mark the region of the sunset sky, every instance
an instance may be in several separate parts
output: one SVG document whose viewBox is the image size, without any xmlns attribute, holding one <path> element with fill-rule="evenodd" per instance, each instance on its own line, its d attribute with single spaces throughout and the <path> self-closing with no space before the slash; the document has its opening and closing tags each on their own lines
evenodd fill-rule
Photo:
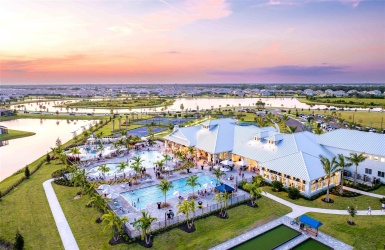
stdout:
<svg viewBox="0 0 385 250">
<path fill-rule="evenodd" d="M 51 84 L 116 83 L 325 83 L 385 83 L 385 1 L 381 0 L 286 0 L 183 0 L 179 1 L 163 0 L 26 0 L 1 0 L 0 7 L 0 84 Z"/>
</svg>

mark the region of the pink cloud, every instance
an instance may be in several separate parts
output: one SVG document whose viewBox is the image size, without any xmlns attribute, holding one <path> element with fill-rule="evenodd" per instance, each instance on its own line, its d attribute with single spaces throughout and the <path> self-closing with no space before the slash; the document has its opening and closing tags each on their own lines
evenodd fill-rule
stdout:
<svg viewBox="0 0 385 250">
<path fill-rule="evenodd" d="M 164 1 L 160 1 L 171 7 L 170 9 L 154 12 L 146 15 L 139 20 L 135 20 L 121 25 L 110 27 L 109 30 L 129 34 L 133 31 L 146 32 L 155 32 L 172 30 L 199 20 L 210 20 L 223 18 L 232 14 L 229 4 L 224 0 L 189 0 L 175 6 Z"/>
</svg>

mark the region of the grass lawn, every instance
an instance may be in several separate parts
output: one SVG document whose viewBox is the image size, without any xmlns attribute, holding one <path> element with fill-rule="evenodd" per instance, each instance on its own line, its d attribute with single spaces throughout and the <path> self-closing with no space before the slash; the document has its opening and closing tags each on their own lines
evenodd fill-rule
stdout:
<svg viewBox="0 0 385 250">
<path fill-rule="evenodd" d="M 298 98 L 298 100 L 304 103 L 311 104 L 323 104 L 333 106 L 337 106 L 346 107 L 344 106 L 353 107 L 362 107 L 366 106 L 371 107 L 380 107 L 385 104 L 385 99 L 360 98 L 350 97 L 339 97 L 335 98 L 331 97 L 317 97 L 317 100 L 308 100 L 305 98 Z"/>
<path fill-rule="evenodd" d="M 51 178 L 52 172 L 63 167 L 63 165 L 45 164 L 29 179 L 25 181 L 3 198 L 0 204 L 0 238 L 13 242 L 18 228 L 25 239 L 25 249 L 63 249 L 60 237 L 45 195 L 42 183 L 46 180 Z"/>
<path fill-rule="evenodd" d="M 337 117 L 340 117 L 339 114 L 341 115 L 341 118 L 348 122 L 353 122 L 353 115 L 354 117 L 354 123 L 359 124 L 364 127 L 368 127 L 366 126 L 373 127 L 379 129 L 381 128 L 381 124 L 383 121 L 382 128 L 385 128 L 385 113 L 375 112 L 370 112 L 356 111 L 358 112 L 350 111 L 336 111 L 337 113 Z M 299 113 L 308 114 L 314 114 L 312 113 L 318 114 L 332 116 L 332 111 L 324 110 L 313 110 L 309 111 L 306 109 L 303 110 L 299 109 L 298 110 Z M 292 112 L 292 114 L 294 113 L 296 112 Z"/>
<path fill-rule="evenodd" d="M 257 203 L 261 206 L 257 209 L 243 205 L 233 208 L 228 211 L 230 218 L 226 220 L 221 220 L 214 216 L 199 220 L 195 222 L 197 230 L 193 233 L 189 234 L 178 229 L 174 229 L 160 235 L 156 236 L 153 249 L 207 249 L 227 240 L 235 236 L 290 212 L 291 209 L 264 197 Z M 84 207 L 89 197 L 85 196 L 77 200 L 73 199 L 79 188 L 71 188 L 55 185 L 54 188 L 80 249 L 104 249 L 111 248 L 108 243 L 112 236 L 111 230 L 103 232 L 104 223 L 100 224 L 94 222 L 98 215 L 96 209 Z M 130 245 L 119 245 L 112 248 L 116 249 L 145 249 L 138 244 Z"/>
<path fill-rule="evenodd" d="M 385 185 L 382 185 L 381 187 L 376 190 L 370 192 L 373 193 L 383 195 L 385 196 Z"/>
<path fill-rule="evenodd" d="M 319 229 L 323 232 L 332 236 L 352 246 L 356 249 L 383 249 L 385 242 L 385 216 L 354 216 L 354 222 L 358 225 L 354 226 L 347 225 L 348 215 L 334 215 L 314 213 L 308 213 L 307 215 L 313 218 L 322 222 L 323 224 Z"/>
<path fill-rule="evenodd" d="M 262 188 L 263 190 L 276 196 L 283 199 L 298 205 L 310 207 L 313 207 L 329 209 L 347 209 L 348 206 L 352 206 L 356 207 L 357 205 L 359 210 L 365 210 L 369 206 L 371 206 L 372 210 L 381 210 L 381 204 L 378 198 L 363 195 L 355 197 L 342 197 L 331 194 L 330 198 L 334 200 L 334 203 L 326 203 L 320 200 L 326 196 L 324 195 L 313 201 L 307 200 L 300 198 L 296 200 L 293 200 L 288 197 L 286 192 L 283 191 L 279 192 L 273 192 L 271 187 L 267 186 Z"/>
<path fill-rule="evenodd" d="M 137 97 L 133 98 L 128 98 L 113 100 L 93 100 L 81 101 L 73 103 L 62 105 L 64 107 L 98 108 L 149 108 L 154 107 L 169 106 L 174 103 L 174 99 L 168 98 L 158 98 L 160 97 L 144 98 Z"/>
<path fill-rule="evenodd" d="M 0 140 L 10 140 L 25 137 L 31 136 L 37 134 L 33 132 L 32 132 L 16 130 L 8 129 L 8 134 L 1 134 L 0 136 Z"/>
</svg>

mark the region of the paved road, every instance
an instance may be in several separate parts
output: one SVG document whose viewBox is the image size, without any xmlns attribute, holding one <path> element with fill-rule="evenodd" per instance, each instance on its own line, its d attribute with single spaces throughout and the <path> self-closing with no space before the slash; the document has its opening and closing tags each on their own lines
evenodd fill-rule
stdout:
<svg viewBox="0 0 385 250">
<path fill-rule="evenodd" d="M 302 126 L 303 128 L 303 124 L 300 121 L 290 118 L 286 121 L 286 125 L 289 126 L 295 126 L 297 127 L 296 132 L 301 132 L 303 131 Z"/>
</svg>

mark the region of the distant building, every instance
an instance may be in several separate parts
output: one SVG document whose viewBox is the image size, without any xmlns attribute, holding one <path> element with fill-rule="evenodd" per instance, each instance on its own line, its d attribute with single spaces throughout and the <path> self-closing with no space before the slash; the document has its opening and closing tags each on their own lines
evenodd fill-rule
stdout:
<svg viewBox="0 0 385 250">
<path fill-rule="evenodd" d="M 0 108 L 0 116 L 10 116 L 14 115 L 14 111 L 6 109 Z"/>
<path fill-rule="evenodd" d="M 0 134 L 8 134 L 8 128 L 4 126 L 1 126 L 0 124 Z"/>
</svg>

